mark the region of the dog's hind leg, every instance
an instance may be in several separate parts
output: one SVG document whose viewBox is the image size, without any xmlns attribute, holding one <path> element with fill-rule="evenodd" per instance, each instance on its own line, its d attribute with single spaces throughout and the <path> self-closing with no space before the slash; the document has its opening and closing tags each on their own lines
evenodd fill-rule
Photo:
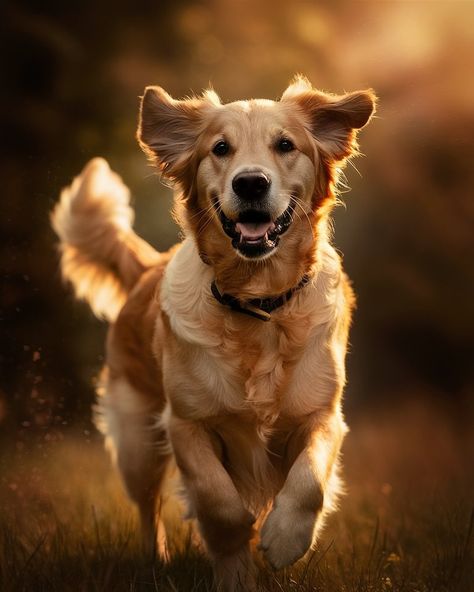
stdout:
<svg viewBox="0 0 474 592">
<path fill-rule="evenodd" d="M 158 423 L 159 409 L 153 407 L 148 399 L 135 389 L 123 378 L 107 381 L 106 391 L 100 399 L 97 408 L 97 424 L 106 436 L 106 442 L 119 469 L 123 481 L 129 496 L 136 504 L 139 512 L 144 552 L 150 557 L 155 556 L 157 549 L 163 559 L 167 559 L 166 539 L 163 524 L 157 510 L 161 509 L 161 490 L 170 454 L 165 432 Z"/>
</svg>

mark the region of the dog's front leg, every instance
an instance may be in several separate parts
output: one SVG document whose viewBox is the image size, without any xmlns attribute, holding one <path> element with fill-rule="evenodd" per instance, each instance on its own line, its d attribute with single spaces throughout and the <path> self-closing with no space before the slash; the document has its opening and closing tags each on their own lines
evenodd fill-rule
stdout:
<svg viewBox="0 0 474 592">
<path fill-rule="evenodd" d="M 340 448 L 347 429 L 341 415 L 337 413 L 323 420 L 317 417 L 310 420 L 310 425 L 306 426 L 307 437 L 303 439 L 303 447 L 290 469 L 283 487 L 275 499 L 273 507 L 262 528 L 260 548 L 273 568 L 278 569 L 290 565 L 303 556 L 309 549 L 314 539 L 325 496 L 332 497 L 338 493 L 330 490 L 338 480 L 334 473 Z"/>
<path fill-rule="evenodd" d="M 250 554 L 249 543 L 253 530 L 254 517 L 245 508 L 240 496 L 219 457 L 221 447 L 217 438 L 200 422 L 185 420 L 172 416 L 169 425 L 170 437 L 177 463 L 182 475 L 192 507 L 197 518 L 201 532 L 214 564 L 214 572 L 218 589 L 223 591 L 252 590 L 255 584 L 255 568 Z"/>
</svg>

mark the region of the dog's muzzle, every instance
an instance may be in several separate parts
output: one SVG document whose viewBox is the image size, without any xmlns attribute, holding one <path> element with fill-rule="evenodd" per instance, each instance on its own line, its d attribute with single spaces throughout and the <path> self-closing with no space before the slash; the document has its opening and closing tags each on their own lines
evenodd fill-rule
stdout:
<svg viewBox="0 0 474 592">
<path fill-rule="evenodd" d="M 268 254 L 277 247 L 281 236 L 287 231 L 293 221 L 294 205 L 291 203 L 288 207 L 277 219 L 273 220 L 268 212 L 254 209 L 247 209 L 240 213 L 236 221 L 229 219 L 221 210 L 218 214 L 224 231 L 232 240 L 232 246 L 246 258 L 258 258 Z"/>
</svg>

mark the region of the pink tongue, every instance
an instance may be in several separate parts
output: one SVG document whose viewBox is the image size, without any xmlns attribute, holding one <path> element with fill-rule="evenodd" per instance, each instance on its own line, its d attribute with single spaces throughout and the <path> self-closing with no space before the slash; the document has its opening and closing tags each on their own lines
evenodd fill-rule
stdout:
<svg viewBox="0 0 474 592">
<path fill-rule="evenodd" d="M 242 223 L 240 222 L 236 223 L 236 230 L 241 234 L 243 239 L 250 240 L 257 240 L 265 236 L 267 232 L 274 228 L 274 223 L 271 221 L 267 222 L 259 223 Z"/>
</svg>

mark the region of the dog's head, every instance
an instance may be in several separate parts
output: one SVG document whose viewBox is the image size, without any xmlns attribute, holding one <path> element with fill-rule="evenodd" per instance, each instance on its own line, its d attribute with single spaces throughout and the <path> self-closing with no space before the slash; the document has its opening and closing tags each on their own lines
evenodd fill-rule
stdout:
<svg viewBox="0 0 474 592">
<path fill-rule="evenodd" d="M 370 90 L 335 96 L 314 90 L 306 79 L 298 77 L 287 89 L 279 101 L 253 100 L 222 104 L 214 91 L 207 91 L 202 97 L 176 101 L 160 87 L 147 87 L 142 102 L 138 138 L 145 151 L 166 177 L 177 183 L 184 208 L 184 226 L 195 234 L 200 249 L 212 262 L 231 253 L 250 262 L 273 258 L 275 253 L 287 249 L 297 251 L 314 243 L 317 223 L 328 210 L 333 199 L 336 168 L 356 150 L 356 132 L 367 123 L 374 111 L 376 97 Z"/>
</svg>

